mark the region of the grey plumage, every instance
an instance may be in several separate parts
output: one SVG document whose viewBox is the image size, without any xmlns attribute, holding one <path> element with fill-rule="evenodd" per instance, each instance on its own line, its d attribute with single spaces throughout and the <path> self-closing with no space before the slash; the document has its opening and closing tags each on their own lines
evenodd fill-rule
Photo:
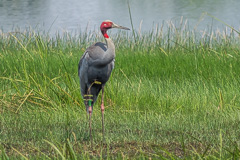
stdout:
<svg viewBox="0 0 240 160">
<path fill-rule="evenodd" d="M 113 42 L 109 37 L 107 34 L 107 30 L 113 28 L 117 28 L 129 30 L 128 28 L 117 25 L 112 22 L 108 20 L 107 20 L 103 22 L 102 23 L 100 27 L 102 33 L 105 39 L 106 43 L 98 42 L 87 48 L 85 52 L 81 58 L 79 63 L 78 66 L 78 74 L 80 79 L 80 83 L 81 93 L 83 98 L 87 113 L 89 113 L 89 121 L 90 137 L 92 140 L 91 135 L 91 117 L 93 105 L 96 101 L 99 93 L 102 89 L 101 109 L 102 115 L 102 128 L 103 138 L 104 136 L 104 87 L 109 78 L 114 67 L 115 55 L 115 47 Z"/>
<path fill-rule="evenodd" d="M 106 43 L 98 42 L 86 49 L 85 53 L 83 55 L 80 60 L 78 67 L 78 74 L 80 78 L 81 93 L 83 97 L 88 94 L 88 89 L 90 89 L 90 92 L 93 96 L 93 100 L 92 107 L 95 102 L 102 87 L 103 86 L 104 87 L 110 76 L 113 68 L 114 68 L 115 54 L 115 48 L 113 43 L 111 39 L 106 40 L 109 44 L 110 48 L 110 50 Z M 89 102 L 85 101 L 86 110 L 88 111 L 88 103 Z M 101 84 L 93 84 L 95 80 L 101 82 Z"/>
</svg>

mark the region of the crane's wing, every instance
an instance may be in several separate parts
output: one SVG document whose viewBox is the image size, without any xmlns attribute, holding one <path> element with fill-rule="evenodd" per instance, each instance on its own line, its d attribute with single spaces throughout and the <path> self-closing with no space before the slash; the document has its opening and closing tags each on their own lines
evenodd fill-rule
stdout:
<svg viewBox="0 0 240 160">
<path fill-rule="evenodd" d="M 103 75 L 100 79 L 100 80 L 103 84 L 104 85 L 109 78 L 114 67 L 114 59 L 107 64 L 103 65 L 100 63 L 104 60 L 102 60 L 102 56 L 104 55 L 107 48 L 106 44 L 99 42 L 98 42 L 87 48 L 85 52 L 81 58 L 78 65 L 78 74 L 80 79 L 80 83 L 81 93 L 83 97 L 85 93 L 86 95 L 89 86 L 92 82 L 91 81 L 97 77 L 102 73 Z M 101 86 L 99 86 L 100 88 L 95 91 L 90 91 L 96 93 L 96 97 L 101 89 Z M 95 88 L 93 87 L 91 90 L 92 90 Z M 101 68 L 99 71 L 99 67 Z"/>
<path fill-rule="evenodd" d="M 112 71 L 114 68 L 115 60 L 114 58 L 110 64 L 109 63 L 108 70 L 108 74 L 110 78 L 110 76 Z"/>
<path fill-rule="evenodd" d="M 88 65 L 90 65 L 95 61 L 101 58 L 98 58 L 105 53 L 103 52 L 107 51 L 106 44 L 105 44 L 101 42 L 98 42 L 92 45 L 93 46 L 88 47 L 82 56 L 79 62 L 78 67 L 78 74 L 81 80 L 80 74 L 81 72 L 85 72 L 86 73 L 88 69 Z"/>
<path fill-rule="evenodd" d="M 88 64 L 87 60 L 88 56 L 88 52 L 86 51 L 81 58 L 78 65 L 78 74 L 80 79 L 80 83 L 81 93 L 83 97 L 85 95 L 83 94 L 87 92 L 87 78 Z"/>
<path fill-rule="evenodd" d="M 86 51 L 82 56 L 79 62 L 78 67 L 78 74 L 80 78 L 80 69 L 83 67 L 81 67 L 84 59 L 87 53 Z"/>
</svg>

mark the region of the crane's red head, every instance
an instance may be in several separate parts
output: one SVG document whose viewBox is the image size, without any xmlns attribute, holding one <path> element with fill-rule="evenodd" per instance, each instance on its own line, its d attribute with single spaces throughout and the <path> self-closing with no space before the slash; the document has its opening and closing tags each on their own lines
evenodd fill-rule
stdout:
<svg viewBox="0 0 240 160">
<path fill-rule="evenodd" d="M 105 38 L 109 38 L 109 37 L 106 32 L 108 31 L 106 30 L 113 28 L 117 28 L 121 29 L 130 30 L 129 28 L 120 26 L 116 24 L 109 20 L 104 20 L 106 21 L 103 21 L 100 27 L 102 33 Z"/>
</svg>

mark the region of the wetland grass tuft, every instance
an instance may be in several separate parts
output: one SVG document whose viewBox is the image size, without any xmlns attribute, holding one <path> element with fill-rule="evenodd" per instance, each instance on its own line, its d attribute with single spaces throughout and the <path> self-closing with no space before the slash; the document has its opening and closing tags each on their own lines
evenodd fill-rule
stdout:
<svg viewBox="0 0 240 160">
<path fill-rule="evenodd" d="M 106 108 L 106 139 L 104 143 L 101 142 L 101 129 L 100 102 L 98 101 L 94 107 L 93 118 L 93 147 L 89 142 L 87 122 L 86 115 L 79 88 L 79 81 L 77 73 L 77 64 L 86 47 L 97 41 L 103 41 L 99 32 L 80 33 L 79 35 L 64 34 L 53 37 L 43 33 L 37 33 L 31 30 L 4 33 L 0 32 L 0 123 L 0 155 L 2 159 L 12 159 L 17 158 L 28 159 L 116 159 L 141 159 L 150 158 L 163 159 L 167 158 L 176 159 L 224 159 L 228 158 L 239 159 L 240 89 L 240 38 L 233 30 L 215 31 L 199 31 L 189 29 L 187 22 L 181 21 L 178 25 L 171 23 L 160 26 L 156 25 L 151 32 L 135 32 L 135 37 L 128 33 L 122 31 L 115 34 L 110 34 L 116 45 L 116 65 L 110 80 L 106 86 L 105 104 Z"/>
</svg>

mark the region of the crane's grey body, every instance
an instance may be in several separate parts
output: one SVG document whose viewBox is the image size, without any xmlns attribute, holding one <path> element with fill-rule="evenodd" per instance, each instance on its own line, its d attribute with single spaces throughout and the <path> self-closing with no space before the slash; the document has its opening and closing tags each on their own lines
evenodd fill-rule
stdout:
<svg viewBox="0 0 240 160">
<path fill-rule="evenodd" d="M 86 106 L 86 110 L 89 116 L 89 125 L 90 137 L 92 141 L 91 134 L 92 129 L 91 126 L 91 118 L 93 105 L 97 99 L 99 93 L 102 89 L 101 105 L 102 119 L 102 126 L 103 140 L 104 138 L 104 87 L 109 78 L 114 67 L 115 55 L 115 48 L 114 44 L 107 34 L 107 30 L 113 28 L 117 28 L 122 29 L 129 30 L 129 28 L 123 27 L 113 23 L 113 21 L 105 20 L 100 27 L 102 33 L 105 39 L 106 43 L 98 42 L 86 49 L 85 53 L 83 55 L 80 60 L 78 67 L 78 74 L 80 79 L 80 83 L 81 93 L 83 97 L 85 106 Z"/>
<path fill-rule="evenodd" d="M 98 42 L 88 48 L 87 49 L 81 58 L 78 67 L 78 73 L 80 78 L 80 82 L 81 92 L 82 96 L 89 94 L 88 89 L 90 92 L 92 96 L 93 94 L 93 100 L 92 107 L 96 100 L 99 93 L 102 88 L 108 80 L 114 67 L 115 53 L 115 47 L 111 39 L 107 37 L 106 41 L 107 43 L 105 44 L 101 42 Z M 88 111 L 88 103 L 89 102 L 85 101 L 86 110 Z M 94 84 L 95 81 L 101 82 L 101 84 Z"/>
</svg>

